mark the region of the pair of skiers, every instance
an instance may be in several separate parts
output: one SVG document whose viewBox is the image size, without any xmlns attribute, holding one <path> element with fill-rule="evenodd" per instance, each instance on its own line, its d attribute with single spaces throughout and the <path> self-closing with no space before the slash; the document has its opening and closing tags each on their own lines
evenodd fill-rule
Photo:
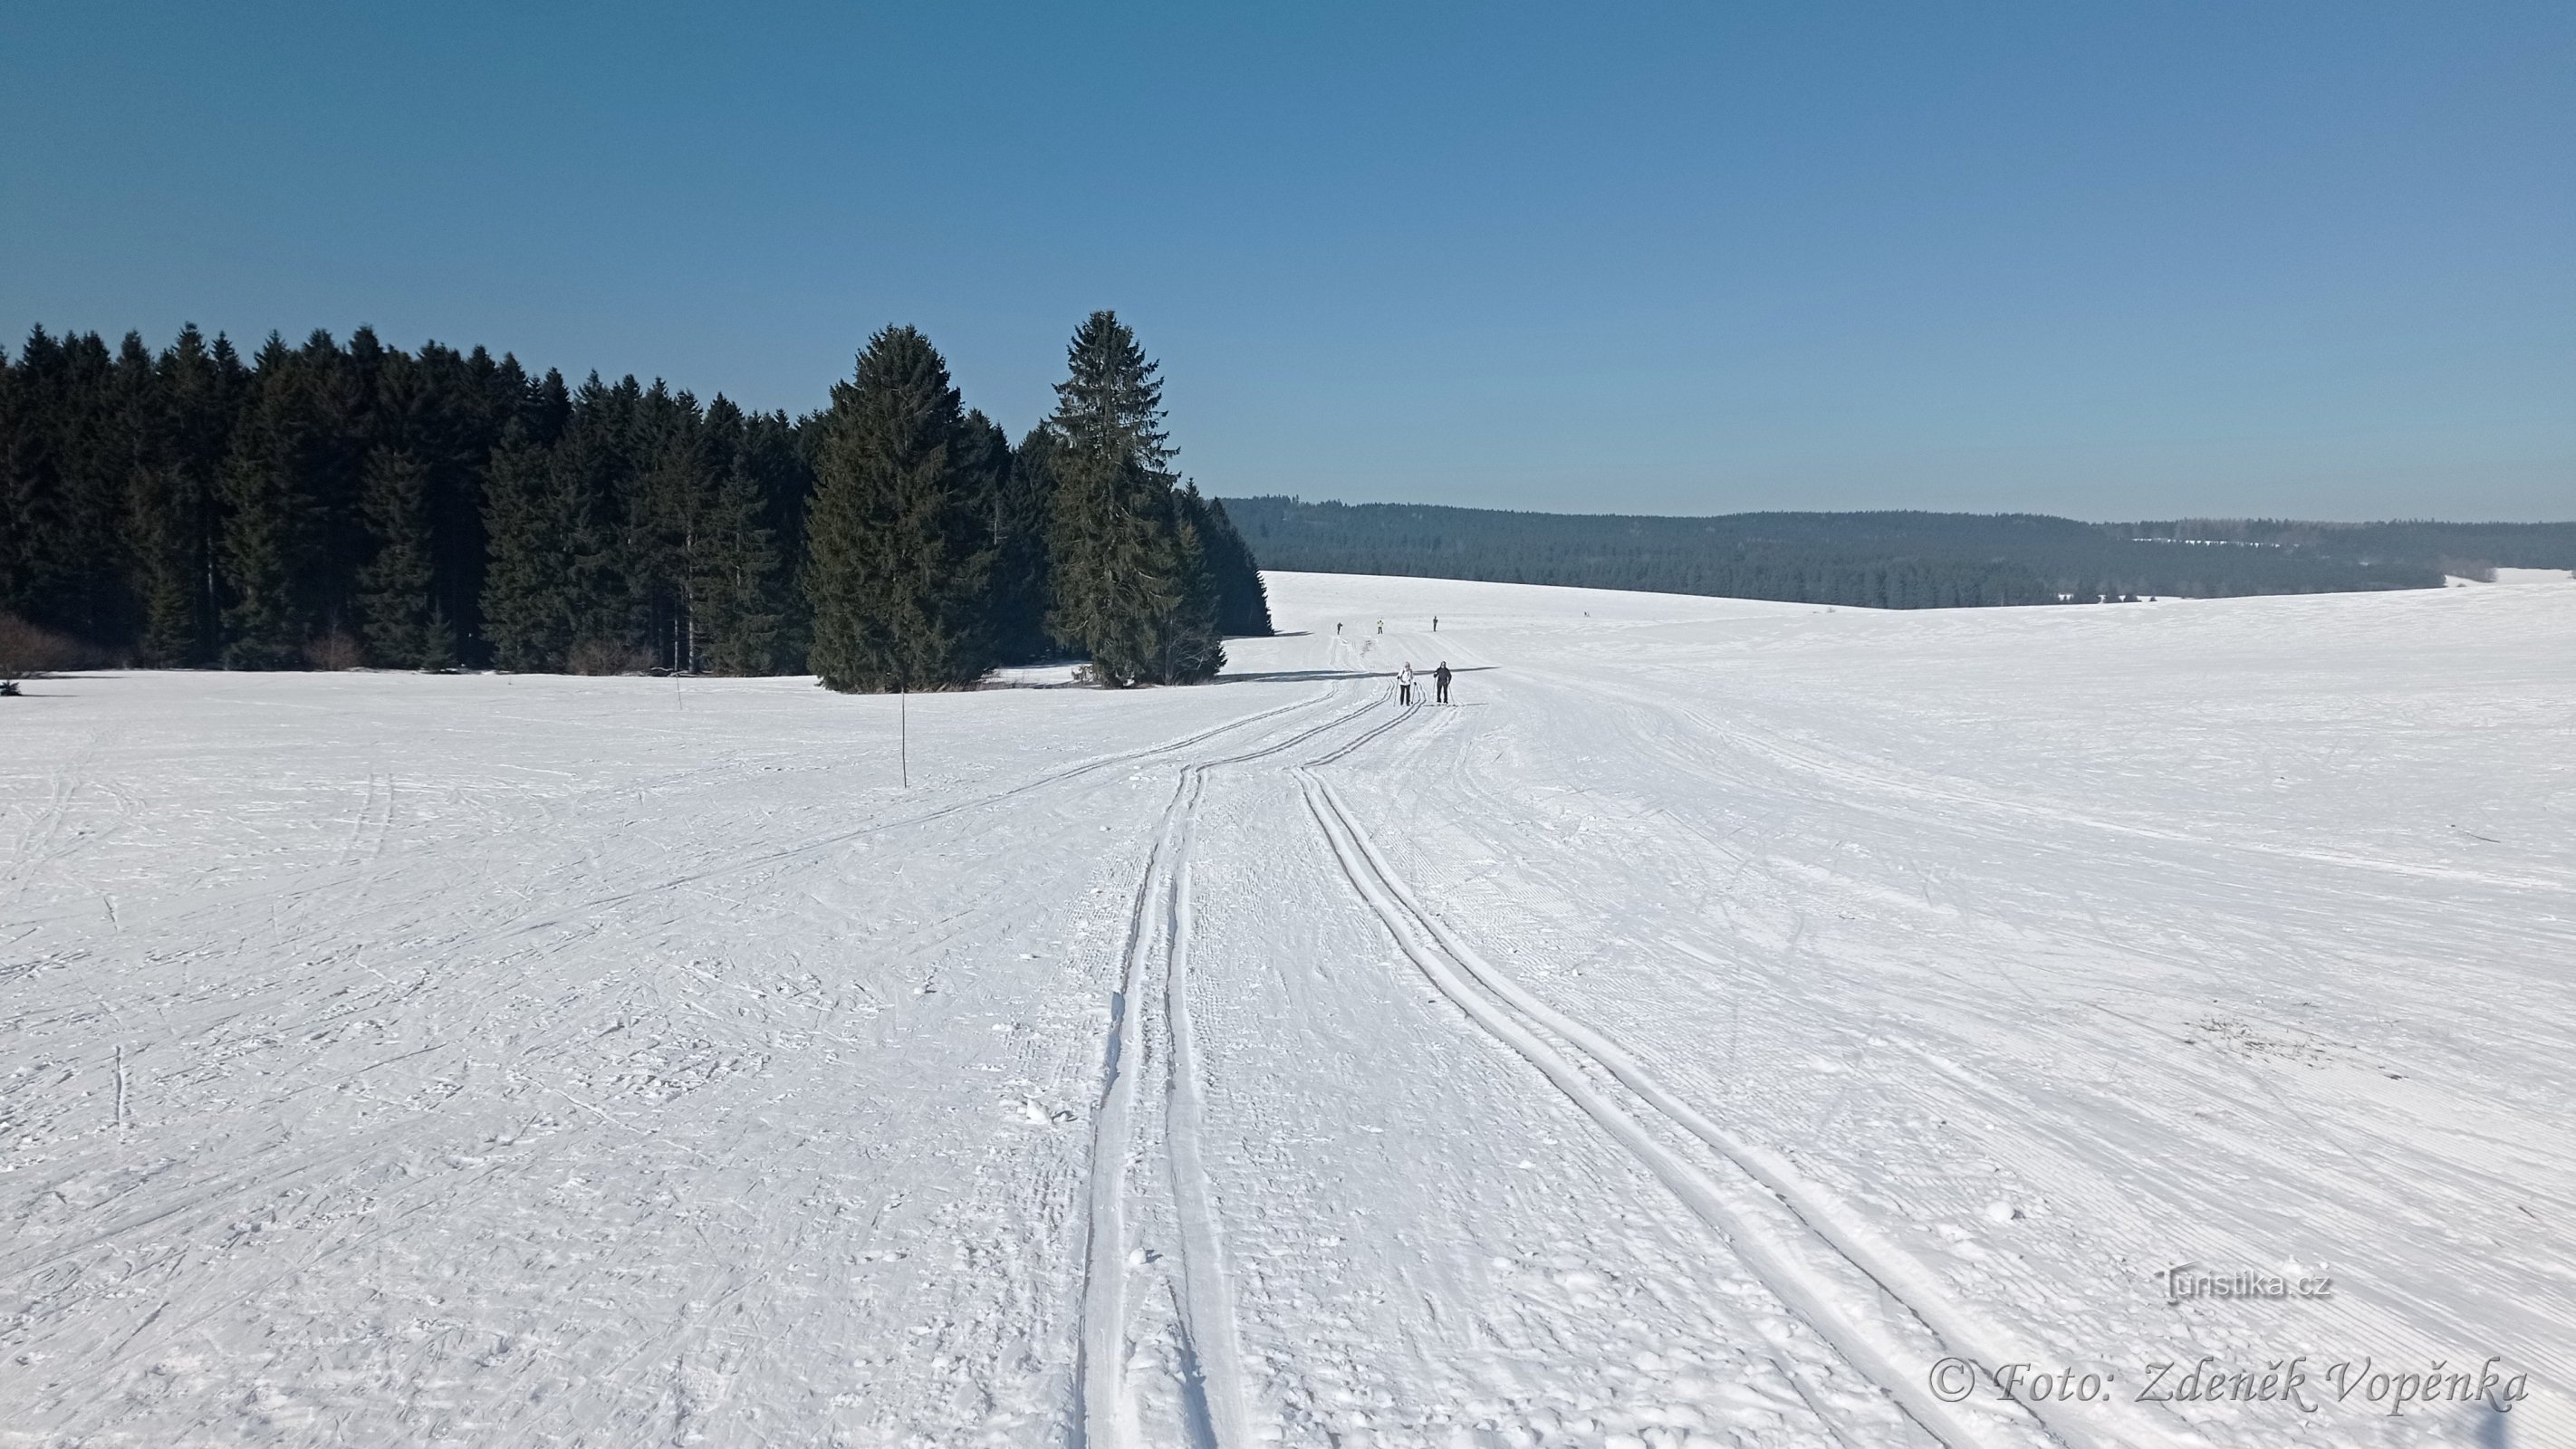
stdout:
<svg viewBox="0 0 2576 1449">
<path fill-rule="evenodd" d="M 1400 705 L 1409 706 L 1413 703 L 1415 673 L 1408 660 L 1400 670 L 1397 677 Z M 1433 672 L 1438 704 L 1449 704 L 1449 691 L 1452 675 L 1450 667 L 1443 660 Z"/>
</svg>

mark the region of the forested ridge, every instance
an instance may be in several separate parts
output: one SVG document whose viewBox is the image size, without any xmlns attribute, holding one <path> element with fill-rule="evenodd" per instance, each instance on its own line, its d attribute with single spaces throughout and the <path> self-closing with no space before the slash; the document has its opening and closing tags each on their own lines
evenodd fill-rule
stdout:
<svg viewBox="0 0 2576 1449">
<path fill-rule="evenodd" d="M 2498 566 L 2576 568 L 2576 524 L 2318 523 L 2260 520 L 2095 523 L 2031 514 L 1977 515 L 1921 512 L 1747 513 L 1703 518 L 1556 514 L 1401 504 L 1345 504 L 1269 496 L 1224 500 L 1227 509 L 1267 567 L 1280 570 L 1426 576 L 1699 594 L 1887 608 L 1920 608 L 2440 587 L 2446 573 L 2478 575 Z"/>
<path fill-rule="evenodd" d="M 563 672 L 817 673 L 835 689 L 937 688 L 971 683 L 1000 663 L 1087 657 L 1100 683 L 1191 682 L 1222 665 L 1221 635 L 1270 632 L 1254 559 L 1221 508 L 1172 471 L 1156 370 L 1125 326 L 1104 311 L 1074 335 L 1056 412 L 1015 443 L 950 386 L 945 361 L 915 328 L 881 331 L 823 410 L 794 420 L 633 378 L 568 382 L 482 348 L 389 347 L 367 328 L 290 345 L 273 333 L 251 357 L 188 326 L 166 347 L 35 330 L 14 358 L 0 350 L 0 625 L 55 652 L 162 667 L 482 667 Z"/>
</svg>

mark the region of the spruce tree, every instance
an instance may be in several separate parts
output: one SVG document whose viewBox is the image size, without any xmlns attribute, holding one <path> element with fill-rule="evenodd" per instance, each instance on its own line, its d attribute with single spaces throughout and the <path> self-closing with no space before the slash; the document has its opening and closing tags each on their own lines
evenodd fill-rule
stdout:
<svg viewBox="0 0 2576 1449">
<path fill-rule="evenodd" d="M 156 404 L 151 414 L 162 434 L 148 452 L 157 494 L 148 522 L 139 523 L 136 545 L 148 559 L 146 654 L 164 663 L 198 665 L 216 663 L 221 645 L 221 594 L 216 575 L 220 523 L 216 494 L 243 390 L 244 371 L 228 340 L 219 334 L 210 346 L 195 326 L 188 324 L 156 363 Z"/>
<path fill-rule="evenodd" d="M 1220 586 L 1210 560 L 1206 534 L 1207 510 L 1194 485 L 1168 493 L 1171 514 L 1169 574 L 1175 581 L 1173 606 L 1160 625 L 1162 660 L 1155 680 L 1164 683 L 1192 683 L 1211 678 L 1225 663 L 1220 624 Z"/>
<path fill-rule="evenodd" d="M 295 485 L 299 431 L 294 356 L 273 332 L 253 363 L 249 387 L 251 396 L 217 487 L 225 522 L 219 552 L 219 571 L 224 592 L 222 662 L 228 669 L 292 669 L 299 661 L 300 630 L 294 584 L 297 567 L 305 562 L 308 504 Z"/>
<path fill-rule="evenodd" d="M 810 664 L 826 687 L 843 691 L 960 687 L 980 679 L 994 661 L 985 593 L 994 553 L 978 487 L 961 458 L 965 421 L 944 361 L 920 331 L 892 326 L 875 335 L 860 356 L 853 381 L 836 385 L 820 438 L 806 586 L 815 616 Z"/>
<path fill-rule="evenodd" d="M 445 621 L 435 613 L 427 467 L 410 452 L 377 448 L 365 462 L 362 485 L 362 511 L 375 551 L 359 572 L 357 603 L 367 658 L 381 667 L 420 669 L 453 661 Z"/>
<path fill-rule="evenodd" d="M 1048 457 L 1055 484 L 1049 540 L 1054 604 L 1048 626 L 1058 639 L 1089 654 L 1097 681 L 1109 688 L 1142 682 L 1190 683 L 1210 676 L 1222 663 L 1222 649 L 1214 646 L 1214 592 L 1197 526 L 1176 498 L 1156 364 L 1146 358 L 1133 333 L 1106 310 L 1087 318 L 1068 348 L 1068 379 L 1058 384 Z"/>
<path fill-rule="evenodd" d="M 1251 550 L 1233 524 L 1221 499 L 1199 499 L 1194 485 L 1185 491 L 1195 504 L 1203 544 L 1216 585 L 1218 626 L 1224 635 L 1266 637 L 1275 632 L 1267 605 L 1266 590 Z"/>
<path fill-rule="evenodd" d="M 774 531 L 765 524 L 766 502 L 745 442 L 749 428 L 740 410 L 720 395 L 707 409 L 707 462 L 722 472 L 695 508 L 688 588 L 697 640 L 698 668 L 724 675 L 764 675 L 776 669 L 783 635 L 784 612 Z"/>
<path fill-rule="evenodd" d="M 490 548 L 480 609 L 496 667 L 514 671 L 557 672 L 564 670 L 574 640 L 576 541 L 586 529 L 577 496 L 562 487 L 551 451 L 529 442 L 515 422 L 488 466 L 485 490 L 485 530 Z"/>
<path fill-rule="evenodd" d="M 1047 658 L 1057 651 L 1046 624 L 1051 590 L 1048 542 L 1055 489 L 1051 432 L 1041 424 L 998 461 L 998 481 L 994 496 L 996 563 L 989 603 L 998 658 L 1005 662 L 1025 663 Z"/>
</svg>

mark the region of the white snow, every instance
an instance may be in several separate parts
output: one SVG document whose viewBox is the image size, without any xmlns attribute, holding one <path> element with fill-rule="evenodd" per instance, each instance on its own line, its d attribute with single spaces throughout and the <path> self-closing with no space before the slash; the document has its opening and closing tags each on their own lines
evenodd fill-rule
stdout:
<svg viewBox="0 0 2576 1449">
<path fill-rule="evenodd" d="M 133 674 L 36 681 L 0 721 L 0 1444 L 2273 1445 L 2576 1444 L 2576 581 L 2501 572 L 2497 585 L 2409 593 L 1914 614 L 1427 580 L 1271 575 L 1283 639 L 1234 642 L 1228 679 L 1193 690 L 1001 689 L 896 700 L 832 696 L 803 681 Z M 2140 1403 L 2159 1362 L 2255 1374 L 2303 1357 L 2301 1398 Z M 1456 707 L 1394 708 L 1389 673 L 1457 667 Z M 2491 1359 L 2514 1407 L 2456 1401 Z"/>
</svg>

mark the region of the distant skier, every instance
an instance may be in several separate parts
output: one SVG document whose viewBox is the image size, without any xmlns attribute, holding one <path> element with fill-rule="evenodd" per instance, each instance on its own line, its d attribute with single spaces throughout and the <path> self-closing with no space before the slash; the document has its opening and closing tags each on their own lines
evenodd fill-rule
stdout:
<svg viewBox="0 0 2576 1449">
<path fill-rule="evenodd" d="M 1412 702 L 1414 672 L 1408 660 L 1403 665 L 1398 674 L 1399 705 L 1410 706 Z"/>
<path fill-rule="evenodd" d="M 1435 682 L 1437 703 L 1446 704 L 1450 702 L 1449 695 L 1452 672 L 1444 659 L 1435 670 L 1433 676 Z"/>
<path fill-rule="evenodd" d="M 1382 636 L 1384 627 L 1382 618 L 1376 622 L 1376 633 Z"/>
<path fill-rule="evenodd" d="M 1431 628 L 1432 632 L 1438 632 L 1439 626 L 1439 621 L 1438 616 L 1433 616 L 1431 622 Z"/>
<path fill-rule="evenodd" d="M 1335 634 L 1337 638 L 1342 634 L 1343 626 L 1340 621 L 1336 621 L 1335 626 Z"/>
</svg>

